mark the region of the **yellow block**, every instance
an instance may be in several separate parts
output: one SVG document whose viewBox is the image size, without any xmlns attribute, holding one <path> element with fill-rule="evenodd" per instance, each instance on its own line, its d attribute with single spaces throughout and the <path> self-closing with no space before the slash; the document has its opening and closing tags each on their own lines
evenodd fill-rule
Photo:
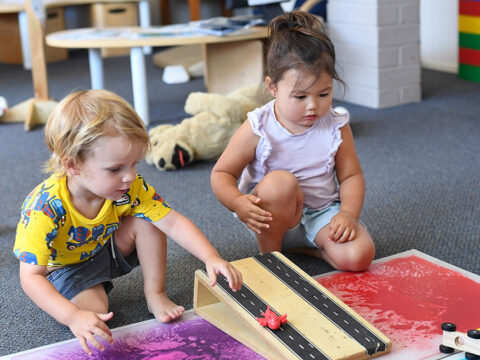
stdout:
<svg viewBox="0 0 480 360">
<path fill-rule="evenodd" d="M 469 33 L 476 34 L 480 34 L 480 17 L 477 16 L 459 15 L 459 32 Z"/>
</svg>

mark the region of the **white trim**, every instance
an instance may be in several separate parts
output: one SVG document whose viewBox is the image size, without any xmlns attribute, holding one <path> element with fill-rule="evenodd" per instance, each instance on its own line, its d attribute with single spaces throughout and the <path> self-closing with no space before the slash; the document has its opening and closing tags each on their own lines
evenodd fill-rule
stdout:
<svg viewBox="0 0 480 360">
<path fill-rule="evenodd" d="M 382 263 L 394 259 L 406 257 L 414 255 L 421 258 L 433 263 L 451 270 L 456 271 L 467 277 L 475 282 L 480 283 L 480 275 L 475 274 L 466 270 L 453 265 L 415 249 L 411 249 L 403 252 L 372 261 L 373 264 Z M 342 271 L 333 271 L 315 276 L 314 275 L 314 279 L 320 279 L 340 272 Z"/>
<path fill-rule="evenodd" d="M 458 65 L 457 63 L 453 63 L 438 61 L 433 60 L 429 59 L 428 60 L 422 59 L 422 67 L 428 69 L 447 72 L 457 74 L 458 72 Z"/>
</svg>

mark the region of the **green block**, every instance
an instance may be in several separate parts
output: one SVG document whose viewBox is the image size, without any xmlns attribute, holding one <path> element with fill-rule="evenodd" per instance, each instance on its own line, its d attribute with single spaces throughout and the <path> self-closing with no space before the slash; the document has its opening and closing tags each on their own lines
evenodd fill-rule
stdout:
<svg viewBox="0 0 480 360">
<path fill-rule="evenodd" d="M 480 50 L 480 35 L 476 34 L 467 33 L 461 32 L 459 32 L 459 47 L 474 49 Z"/>
<path fill-rule="evenodd" d="M 458 77 L 462 79 L 478 82 L 480 82 L 480 67 L 476 66 L 463 64 L 459 64 L 459 68 Z"/>
</svg>

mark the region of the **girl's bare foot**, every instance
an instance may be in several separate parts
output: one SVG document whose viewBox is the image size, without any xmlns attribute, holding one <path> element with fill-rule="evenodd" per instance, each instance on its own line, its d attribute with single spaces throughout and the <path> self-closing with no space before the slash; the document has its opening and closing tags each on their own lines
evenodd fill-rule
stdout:
<svg viewBox="0 0 480 360">
<path fill-rule="evenodd" d="M 156 320 L 160 322 L 169 322 L 178 318 L 182 315 L 185 310 L 183 306 L 178 305 L 172 302 L 167 296 L 165 292 L 156 293 L 146 294 L 146 298 L 148 306 L 148 310 L 154 315 Z"/>
</svg>

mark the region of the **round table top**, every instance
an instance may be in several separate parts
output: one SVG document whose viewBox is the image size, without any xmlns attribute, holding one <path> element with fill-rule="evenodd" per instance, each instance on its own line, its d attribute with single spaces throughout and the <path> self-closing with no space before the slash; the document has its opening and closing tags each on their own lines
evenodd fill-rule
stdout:
<svg viewBox="0 0 480 360">
<path fill-rule="evenodd" d="M 181 32 L 178 25 L 174 27 L 170 26 L 156 27 L 119 27 L 97 28 L 87 28 L 68 30 L 50 33 L 46 37 L 46 43 L 50 46 L 64 48 L 117 48 L 122 47 L 126 48 L 150 46 L 171 46 L 219 43 L 267 38 L 269 30 L 265 27 L 253 27 L 246 29 L 242 29 L 224 36 L 206 35 L 196 32 L 187 31 Z"/>
</svg>

